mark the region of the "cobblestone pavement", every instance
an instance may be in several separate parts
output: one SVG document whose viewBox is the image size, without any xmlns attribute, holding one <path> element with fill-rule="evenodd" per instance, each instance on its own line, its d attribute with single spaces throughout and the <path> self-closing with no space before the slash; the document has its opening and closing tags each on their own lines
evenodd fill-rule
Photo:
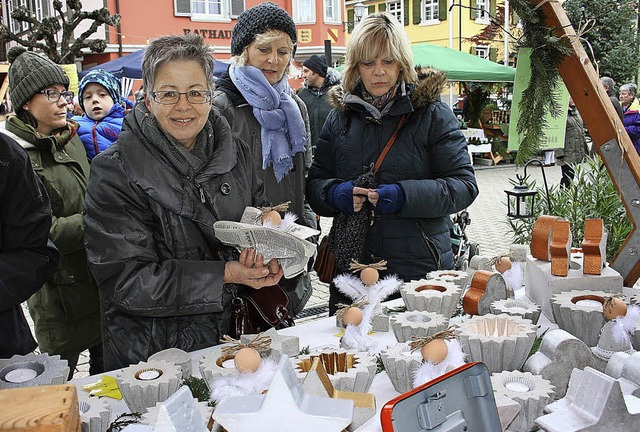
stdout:
<svg viewBox="0 0 640 432">
<path fill-rule="evenodd" d="M 468 209 L 471 221 L 466 230 L 467 235 L 470 241 L 480 244 L 480 254 L 487 256 L 494 256 L 504 251 L 508 251 L 511 240 L 506 223 L 506 195 L 504 190 L 513 188 L 508 179 L 515 179 L 516 169 L 514 165 L 506 165 L 493 167 L 476 167 L 476 175 L 479 188 L 479 195 L 472 205 Z M 314 292 L 302 314 L 306 316 L 296 320 L 297 324 L 327 316 L 329 294 L 328 285 L 319 281 L 316 275 L 313 271 L 311 275 Z M 89 376 L 88 350 L 81 354 L 76 371 L 75 377 Z M 548 184 L 558 184 L 561 177 L 561 171 L 559 167 L 554 166 L 545 168 Z M 538 185 L 543 186 L 541 170 L 534 164 L 528 171 L 531 178 L 536 180 Z M 329 233 L 332 218 L 321 218 L 322 234 Z M 33 324 L 24 303 L 25 314 L 33 330 Z"/>
</svg>

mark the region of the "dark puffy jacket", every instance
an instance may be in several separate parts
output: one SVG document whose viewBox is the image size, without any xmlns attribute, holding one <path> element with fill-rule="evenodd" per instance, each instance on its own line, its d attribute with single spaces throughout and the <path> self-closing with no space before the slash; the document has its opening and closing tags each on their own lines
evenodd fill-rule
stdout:
<svg viewBox="0 0 640 432">
<path fill-rule="evenodd" d="M 162 149 L 143 135 L 133 112 L 125 118 L 122 132 L 116 143 L 97 156 L 92 163 L 92 173 L 87 190 L 85 224 L 88 258 L 100 290 L 103 320 L 104 361 L 106 369 L 114 369 L 144 360 L 156 352 L 171 347 L 191 351 L 218 344 L 220 339 L 228 330 L 231 297 L 223 294 L 224 261 L 214 261 L 212 245 L 219 244 L 214 236 L 213 225 L 218 220 L 238 221 L 247 205 L 267 205 L 261 183 L 257 178 L 248 148 L 242 141 L 232 138 L 228 123 L 214 107 L 208 116 L 214 130 L 215 148 L 212 158 L 194 177 L 182 176 Z"/>
<path fill-rule="evenodd" d="M 99 294 L 97 287 L 89 271 L 85 249 L 82 216 L 87 181 L 90 168 L 84 148 L 76 133 L 77 127 L 76 122 L 69 122 L 67 128 L 71 136 L 62 146 L 54 136 L 44 136 L 25 124 L 16 117 L 11 117 L 2 125 L 6 128 L 1 132 L 9 134 L 27 150 L 33 168 L 45 187 L 51 203 L 52 219 L 49 237 L 60 251 L 60 261 L 55 273 L 48 279 L 44 286 L 26 301 L 35 325 L 35 335 L 41 351 L 51 354 L 59 354 L 64 360 L 101 343 Z"/>
<path fill-rule="evenodd" d="M 76 116 L 72 118 L 80 125 L 78 133 L 86 149 L 87 157 L 91 160 L 99 153 L 103 151 L 115 142 L 122 128 L 123 120 L 126 114 L 122 105 L 118 104 L 114 104 L 108 114 L 101 121 L 96 121 L 90 118 L 85 114 L 81 116 Z"/>
<path fill-rule="evenodd" d="M 566 126 L 564 148 L 556 150 L 556 158 L 560 166 L 567 164 L 576 164 L 581 163 L 588 152 L 588 148 L 584 132 L 584 122 L 575 106 L 569 108 L 567 116 Z"/>
<path fill-rule="evenodd" d="M 334 216 L 338 213 L 326 203 L 326 192 L 332 184 L 355 179 L 363 173 L 363 168 L 375 162 L 397 126 L 402 115 L 410 115 L 377 173 L 379 184 L 398 183 L 404 191 L 405 199 L 403 210 L 396 214 L 376 214 L 366 238 L 365 255 L 388 261 L 388 273 L 395 273 L 405 280 L 416 279 L 437 268 L 450 269 L 454 265 L 449 233 L 449 215 L 468 207 L 479 193 L 468 153 L 465 138 L 459 130 L 459 124 L 449 107 L 437 100 L 446 80 L 442 73 L 433 71 L 415 88 L 407 88 L 406 94 L 399 94 L 381 118 L 376 110 L 357 96 L 348 94 L 343 95 L 335 90 L 330 93 L 337 108 L 328 117 L 320 136 L 313 163 L 308 176 L 307 197 L 313 209 L 322 216 Z"/>
<path fill-rule="evenodd" d="M 626 130 L 637 152 L 640 154 L 640 101 L 635 97 L 633 101 L 624 111 L 623 123 Z"/>
<path fill-rule="evenodd" d="M 306 105 L 308 111 L 311 136 L 311 143 L 312 149 L 315 149 L 320 132 L 328 115 L 333 108 L 329 102 L 327 95 L 330 89 L 340 84 L 340 79 L 336 71 L 330 69 L 321 88 L 307 87 L 302 88 L 298 93 L 298 95 Z"/>
<path fill-rule="evenodd" d="M 12 139 L 0 133 L 0 214 L 0 330 L 0 358 L 9 358 L 15 354 L 24 355 L 34 350 L 37 345 L 32 335 L 20 305 L 41 288 L 45 282 L 56 270 L 58 263 L 58 252 L 52 243 L 48 243 L 49 231 L 51 224 L 51 209 L 45 188 L 34 172 L 26 152 Z"/>
<path fill-rule="evenodd" d="M 271 166 L 266 169 L 262 169 L 262 152 L 261 127 L 253 113 L 253 109 L 247 102 L 231 80 L 228 74 L 224 73 L 216 83 L 216 90 L 214 94 L 213 103 L 222 113 L 229 123 L 234 135 L 249 144 L 252 153 L 254 168 L 263 182 L 267 199 L 274 204 L 290 201 L 289 210 L 298 217 L 298 222 L 314 229 L 317 227 L 316 216 L 309 205 L 305 200 L 305 184 L 307 171 L 311 164 L 311 151 L 307 110 L 305 105 L 297 95 L 292 96 L 300 108 L 307 132 L 307 140 L 305 152 L 299 152 L 293 156 L 293 168 L 278 184 Z M 297 314 L 305 305 L 312 293 L 311 281 L 308 274 L 304 274 L 293 279 L 288 280 L 283 278 L 279 283 L 287 292 L 290 298 L 290 311 L 292 316 Z"/>
</svg>

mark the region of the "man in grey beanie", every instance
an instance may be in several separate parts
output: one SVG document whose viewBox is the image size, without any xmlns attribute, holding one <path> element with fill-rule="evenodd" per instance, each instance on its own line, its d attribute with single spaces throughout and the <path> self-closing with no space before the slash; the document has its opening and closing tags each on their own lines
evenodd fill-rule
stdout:
<svg viewBox="0 0 640 432">
<path fill-rule="evenodd" d="M 313 55 L 303 62 L 303 70 L 304 86 L 299 90 L 298 95 L 303 101 L 307 107 L 308 111 L 311 130 L 311 146 L 314 151 L 321 130 L 328 115 L 332 108 L 329 103 L 327 96 L 329 90 L 335 86 L 340 84 L 340 79 L 337 71 L 328 67 L 325 55 Z"/>
</svg>

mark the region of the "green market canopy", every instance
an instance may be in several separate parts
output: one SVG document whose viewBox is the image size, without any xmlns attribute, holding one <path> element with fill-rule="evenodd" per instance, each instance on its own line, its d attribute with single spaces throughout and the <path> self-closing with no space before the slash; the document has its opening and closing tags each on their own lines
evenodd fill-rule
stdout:
<svg viewBox="0 0 640 432">
<path fill-rule="evenodd" d="M 499 64 L 483 58 L 467 53 L 436 45 L 425 43 L 421 43 L 412 45 L 413 59 L 414 65 L 432 67 L 446 73 L 448 81 L 497 82 L 513 82 L 515 78 L 515 68 Z"/>
</svg>

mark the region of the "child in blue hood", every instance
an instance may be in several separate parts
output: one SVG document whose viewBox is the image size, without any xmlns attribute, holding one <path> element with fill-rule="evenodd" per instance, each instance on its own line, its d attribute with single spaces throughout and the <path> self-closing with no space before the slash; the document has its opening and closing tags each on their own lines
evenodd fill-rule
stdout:
<svg viewBox="0 0 640 432">
<path fill-rule="evenodd" d="M 96 155 L 110 146 L 119 136 L 122 126 L 123 119 L 126 113 L 125 108 L 133 104 L 120 96 L 121 90 L 120 82 L 113 74 L 101 69 L 93 70 L 83 77 L 79 85 L 78 101 L 85 114 L 81 116 L 75 116 L 71 118 L 80 125 L 78 133 L 84 145 L 89 160 L 93 159 Z"/>
</svg>

